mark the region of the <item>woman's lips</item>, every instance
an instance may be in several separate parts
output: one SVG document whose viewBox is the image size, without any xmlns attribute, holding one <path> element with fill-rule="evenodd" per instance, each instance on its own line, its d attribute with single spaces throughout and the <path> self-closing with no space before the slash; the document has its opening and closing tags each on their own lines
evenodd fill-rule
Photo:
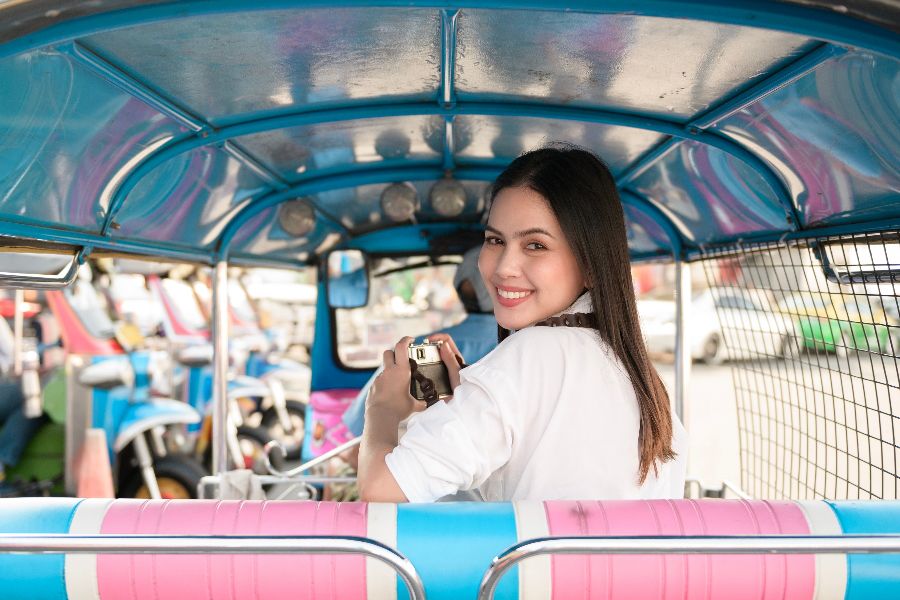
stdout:
<svg viewBox="0 0 900 600">
<path fill-rule="evenodd" d="M 496 294 L 498 302 L 501 306 L 509 308 L 514 307 L 526 301 L 533 295 L 533 291 L 519 288 L 496 287 Z"/>
</svg>

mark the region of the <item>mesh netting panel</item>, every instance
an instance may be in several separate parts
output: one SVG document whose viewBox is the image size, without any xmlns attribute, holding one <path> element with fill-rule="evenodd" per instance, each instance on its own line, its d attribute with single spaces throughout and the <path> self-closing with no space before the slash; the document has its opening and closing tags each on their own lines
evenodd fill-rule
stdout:
<svg viewBox="0 0 900 600">
<path fill-rule="evenodd" d="M 900 277 L 900 244 L 896 235 L 844 237 L 747 248 L 706 257 L 703 263 L 720 326 L 723 358 L 731 360 L 738 414 L 742 486 L 752 496 L 763 498 L 823 499 L 900 499 L 900 483 L 897 466 L 900 461 Z"/>
</svg>

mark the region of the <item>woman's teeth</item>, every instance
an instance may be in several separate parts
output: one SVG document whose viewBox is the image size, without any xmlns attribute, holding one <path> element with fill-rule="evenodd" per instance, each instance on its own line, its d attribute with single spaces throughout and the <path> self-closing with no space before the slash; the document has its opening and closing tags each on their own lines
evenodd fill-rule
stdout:
<svg viewBox="0 0 900 600">
<path fill-rule="evenodd" d="M 531 294 L 533 292 L 510 292 L 497 288 L 498 295 L 505 299 L 517 299 L 525 297 Z"/>
</svg>

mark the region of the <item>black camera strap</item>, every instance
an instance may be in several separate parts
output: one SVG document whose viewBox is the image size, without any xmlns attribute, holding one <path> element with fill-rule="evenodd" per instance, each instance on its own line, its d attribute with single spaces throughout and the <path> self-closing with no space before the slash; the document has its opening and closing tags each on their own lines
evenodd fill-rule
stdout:
<svg viewBox="0 0 900 600">
<path fill-rule="evenodd" d="M 596 315 L 593 313 L 570 313 L 548 318 L 535 323 L 535 326 L 544 326 L 555 327 L 559 326 L 574 327 L 596 328 Z"/>
<path fill-rule="evenodd" d="M 412 378 L 418 383 L 423 395 L 427 408 L 437 402 L 437 395 L 435 386 L 433 381 L 418 370 L 418 366 L 415 360 L 411 358 L 409 360 Z"/>
<path fill-rule="evenodd" d="M 541 326 L 556 327 L 560 326 L 567 327 L 577 327 L 596 328 L 596 317 L 594 313 L 570 313 L 548 318 L 533 324 L 536 326 Z M 436 403 L 438 399 L 434 382 L 419 371 L 416 361 L 410 358 L 409 360 L 412 378 L 418 383 L 423 394 L 427 408 Z M 458 354 L 456 357 L 462 369 L 467 366 Z"/>
<path fill-rule="evenodd" d="M 412 378 L 418 383 L 423 395 L 427 408 L 437 402 L 438 398 L 435 384 L 432 380 L 419 371 L 418 365 L 414 359 L 409 359 Z M 467 366 L 461 357 L 457 353 L 456 357 L 461 369 Z"/>
</svg>

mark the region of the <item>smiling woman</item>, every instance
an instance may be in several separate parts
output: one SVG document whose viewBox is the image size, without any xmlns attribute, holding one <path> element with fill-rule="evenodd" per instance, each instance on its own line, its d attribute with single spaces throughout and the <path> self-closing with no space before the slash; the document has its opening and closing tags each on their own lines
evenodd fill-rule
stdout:
<svg viewBox="0 0 900 600">
<path fill-rule="evenodd" d="M 384 356 L 385 370 L 376 381 L 369 396 L 360 462 L 360 488 L 364 499 L 427 502 L 456 492 L 477 490 L 484 499 L 493 501 L 599 498 L 674 498 L 682 496 L 685 476 L 683 427 L 670 413 L 668 397 L 641 341 L 629 268 L 623 211 L 608 168 L 591 152 L 571 147 L 551 147 L 527 153 L 514 161 L 496 180 L 479 268 L 493 299 L 495 315 L 505 338 L 496 350 L 475 364 L 459 370 L 451 337 L 443 336 L 442 354 L 454 389 L 454 397 L 411 417 L 404 437 L 397 439 L 397 426 L 418 407 L 406 391 L 410 373 L 403 340 Z M 575 470 L 557 468 L 559 464 L 573 465 Z M 540 325 L 567 325 L 571 327 L 547 328 Z"/>
<path fill-rule="evenodd" d="M 531 187 L 506 187 L 497 193 L 492 204 L 483 250 L 480 256 L 479 267 L 483 278 L 492 292 L 498 324 L 507 329 L 520 329 L 565 309 L 588 287 L 574 254 L 547 200 Z M 501 223 L 505 232 L 498 228 Z"/>
<path fill-rule="evenodd" d="M 230 455 L 229 376 L 245 361 L 228 359 L 239 319 L 228 309 L 230 266 L 316 269 L 315 324 L 310 330 L 310 408 L 338 406 L 372 376 L 370 358 L 388 363 L 369 404 L 361 486 L 367 498 L 428 501 L 458 489 L 477 489 L 485 499 L 529 499 L 521 503 L 431 506 L 302 502 L 293 511 L 282 503 L 78 503 L 52 498 L 0 506 L 0 531 L 183 533 L 368 536 L 402 552 L 421 574 L 431 599 L 474 597 L 488 563 L 511 544 L 548 536 L 741 534 L 740 543 L 764 549 L 750 534 L 896 533 L 897 504 L 801 505 L 767 500 L 898 499 L 900 357 L 900 257 L 890 251 L 900 240 L 899 3 L 880 0 L 588 0 L 553 1 L 341 0 L 0 0 L 0 247 L 63 247 L 74 261 L 47 276 L 10 277 L 6 253 L 0 252 L 0 285 L 64 286 L 83 261 L 126 254 L 216 267 L 212 298 L 213 392 L 212 478 L 204 493 L 228 482 Z M 506 579 L 522 598 L 706 596 L 900 598 L 900 559 L 852 554 L 857 538 L 819 540 L 800 557 L 651 557 L 650 552 L 677 549 L 665 536 L 634 558 L 559 556 L 526 561 Z M 303 597 L 390 598 L 403 595 L 392 572 L 377 576 L 361 558 L 320 556 L 234 562 L 231 557 L 110 557 L 62 556 L 4 557 L 0 539 L 0 598 L 252 597 L 277 584 Z M 461 370 L 450 362 L 454 397 L 413 415 L 401 440 L 396 424 L 420 405 L 410 399 L 406 341 L 382 355 L 395 338 L 438 327 L 415 300 L 415 280 L 399 272 L 391 312 L 378 317 L 380 260 L 435 269 L 462 256 L 483 233 L 490 226 L 483 267 L 497 314 L 510 333 L 491 354 Z M 672 410 L 641 342 L 626 264 L 630 261 L 674 261 L 672 327 L 676 343 Z M 592 500 L 680 497 L 687 451 L 680 421 L 692 421 L 696 452 L 723 455 L 728 438 L 739 447 L 742 491 L 693 465 L 691 494 L 746 493 L 767 502 Z M 727 403 L 722 377 L 691 414 L 690 358 L 698 332 L 710 362 L 731 361 L 737 412 L 734 428 L 704 408 Z M 111 414 L 82 394 L 78 369 L 96 359 L 67 344 L 65 464 L 73 465 L 83 425 Z M 335 301 L 328 263 L 349 250 L 371 268 L 369 307 Z M 158 457 L 157 417 L 184 419 L 194 410 L 153 399 L 142 464 Z M 691 319 L 692 266 L 706 267 L 710 302 Z M 559 149 L 523 154 L 550 139 L 564 139 L 602 156 L 609 172 L 587 154 Z M 108 395 L 107 407 L 149 410 L 130 391 Z M 245 362 L 274 373 L 282 361 L 269 354 Z M 342 322 L 352 309 L 356 337 L 347 340 Z M 830 558 L 808 556 L 815 547 L 841 550 Z M 531 498 L 578 498 L 577 502 L 531 503 Z M 444 335 L 445 360 L 451 362 L 455 341 Z M 484 188 L 515 160 L 496 189 Z M 203 356 L 171 355 L 205 365 L 209 354 Z M 276 414 L 284 432 L 297 419 Z M 130 449 L 117 462 L 131 469 Z M 93 353 L 109 349 L 82 339 Z"/>
</svg>

